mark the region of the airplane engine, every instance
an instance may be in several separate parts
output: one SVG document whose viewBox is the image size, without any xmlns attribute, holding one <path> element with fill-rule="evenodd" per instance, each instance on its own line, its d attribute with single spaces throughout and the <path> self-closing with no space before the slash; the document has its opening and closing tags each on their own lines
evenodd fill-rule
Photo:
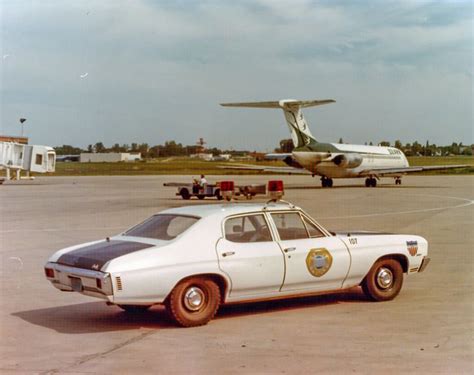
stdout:
<svg viewBox="0 0 474 375">
<path fill-rule="evenodd" d="M 282 160 L 288 165 L 295 168 L 303 168 L 293 157 L 289 156 Z"/>
<path fill-rule="evenodd" d="M 356 154 L 341 154 L 337 156 L 332 160 L 337 166 L 344 168 L 355 168 L 362 164 L 363 159 L 360 155 Z"/>
</svg>

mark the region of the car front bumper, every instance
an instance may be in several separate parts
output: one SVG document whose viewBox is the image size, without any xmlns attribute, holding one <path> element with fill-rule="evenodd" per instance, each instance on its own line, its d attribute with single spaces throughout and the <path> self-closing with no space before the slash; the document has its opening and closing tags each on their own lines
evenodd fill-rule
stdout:
<svg viewBox="0 0 474 375">
<path fill-rule="evenodd" d="M 420 266 L 418 270 L 418 272 L 423 272 L 428 265 L 431 260 L 430 258 L 425 256 L 422 261 Z"/>
</svg>

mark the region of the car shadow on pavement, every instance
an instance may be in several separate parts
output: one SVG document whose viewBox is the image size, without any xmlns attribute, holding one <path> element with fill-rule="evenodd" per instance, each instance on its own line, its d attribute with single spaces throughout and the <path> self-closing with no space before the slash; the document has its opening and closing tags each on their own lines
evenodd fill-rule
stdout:
<svg viewBox="0 0 474 375">
<path fill-rule="evenodd" d="M 177 328 L 169 318 L 163 306 L 154 306 L 145 312 L 137 313 L 128 313 L 115 306 L 108 306 L 102 302 L 84 303 L 18 312 L 11 314 L 31 324 L 48 328 L 60 333 L 71 334 L 77 334 L 132 330 L 141 328 L 156 329 L 162 329 Z M 329 305 L 340 303 L 363 303 L 369 301 L 358 288 L 354 288 L 349 291 L 323 295 L 259 302 L 222 306 L 219 310 L 215 318 L 220 320 L 242 316 L 283 312 L 299 309 Z"/>
<path fill-rule="evenodd" d="M 103 302 L 93 302 L 89 303 L 76 304 L 18 312 L 11 314 L 31 324 L 48 328 L 56 331 L 60 333 L 75 334 L 104 332 L 128 330 L 135 330 L 141 328 L 162 329 L 175 327 L 168 317 L 163 307 L 159 306 L 155 306 L 145 312 L 139 313 L 128 313 L 115 306 L 108 306 Z"/>
<path fill-rule="evenodd" d="M 292 310 L 302 309 L 312 307 L 319 307 L 341 303 L 364 303 L 370 301 L 363 293 L 360 288 L 356 287 L 349 290 L 328 294 L 274 300 L 250 303 L 246 303 L 222 306 L 219 310 L 215 319 L 223 319 L 246 315 L 252 315 L 279 312 L 285 312 Z"/>
</svg>

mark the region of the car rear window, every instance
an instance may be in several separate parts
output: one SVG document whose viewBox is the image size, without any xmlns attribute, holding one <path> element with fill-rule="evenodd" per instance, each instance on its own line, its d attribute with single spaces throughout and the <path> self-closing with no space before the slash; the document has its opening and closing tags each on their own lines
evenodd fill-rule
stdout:
<svg viewBox="0 0 474 375">
<path fill-rule="evenodd" d="M 125 232 L 123 235 L 128 236 L 142 237 L 163 240 L 172 240 L 187 230 L 200 219 L 199 217 L 183 215 L 167 214 L 159 214 L 153 216 Z"/>
<path fill-rule="evenodd" d="M 272 237 L 266 221 L 262 214 L 243 216 L 228 219 L 225 224 L 225 233 L 226 239 L 232 242 L 242 243 L 255 242 L 263 242 L 272 241 Z"/>
</svg>

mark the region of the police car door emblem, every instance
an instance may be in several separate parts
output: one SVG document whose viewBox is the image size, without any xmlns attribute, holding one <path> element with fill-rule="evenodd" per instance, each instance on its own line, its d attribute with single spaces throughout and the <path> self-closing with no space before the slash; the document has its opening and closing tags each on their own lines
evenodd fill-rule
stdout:
<svg viewBox="0 0 474 375">
<path fill-rule="evenodd" d="M 414 256 L 417 254 L 418 250 L 418 245 L 417 241 L 406 241 L 407 249 L 409 251 L 410 255 Z"/>
<path fill-rule="evenodd" d="M 318 277 L 322 276 L 328 272 L 332 264 L 332 256 L 327 249 L 323 248 L 316 249 L 311 249 L 308 254 L 306 258 L 306 263 L 308 270 L 313 276 Z"/>
</svg>

